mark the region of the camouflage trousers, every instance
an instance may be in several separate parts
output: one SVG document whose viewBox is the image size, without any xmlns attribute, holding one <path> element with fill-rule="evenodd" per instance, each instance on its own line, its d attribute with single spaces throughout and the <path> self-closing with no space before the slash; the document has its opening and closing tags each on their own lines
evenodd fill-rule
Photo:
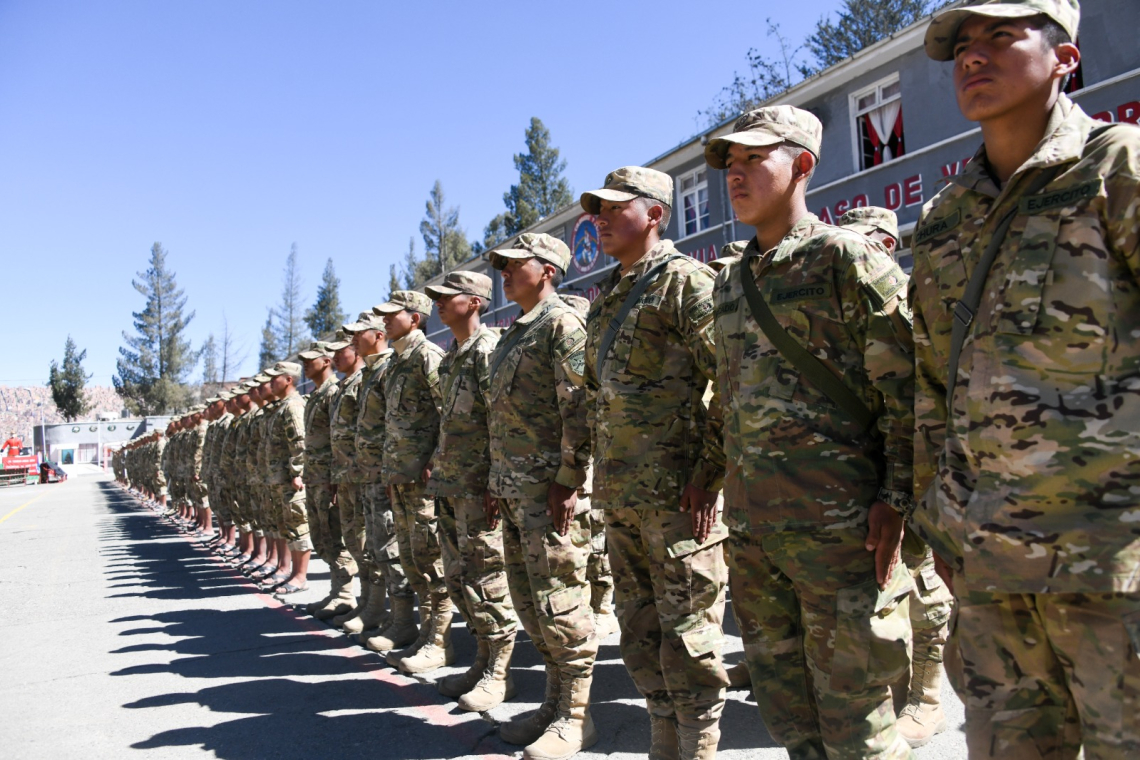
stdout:
<svg viewBox="0 0 1140 760">
<path fill-rule="evenodd" d="M 721 521 L 704 545 L 693 540 L 691 514 L 673 511 L 622 508 L 605 510 L 611 566 L 617 578 L 615 601 L 621 629 L 620 654 L 651 715 L 673 718 L 681 725 L 699 729 L 716 725 L 723 711 L 728 680 L 721 658 L 725 596 L 728 574 L 722 544 L 728 533 Z"/>
<path fill-rule="evenodd" d="M 257 486 L 256 491 L 258 500 L 258 519 L 266 536 L 276 540 L 284 537 L 279 530 L 279 519 L 274 507 L 274 499 L 271 485 L 262 483 Z"/>
<path fill-rule="evenodd" d="M 189 493 L 191 502 L 194 507 L 200 509 L 210 509 L 209 494 L 206 482 L 199 480 L 193 480 L 189 486 Z"/>
<path fill-rule="evenodd" d="M 837 760 L 913 758 L 909 745 L 897 731 L 890 687 L 907 669 L 910 638 L 909 595 L 915 584 L 910 573 L 900 562 L 885 591 L 877 588 L 872 554 L 865 549 L 864 528 L 795 532 L 776 532 L 758 535 L 733 530 L 726 545 L 734 610 L 745 643 L 745 655 L 757 704 L 771 736 L 786 748 L 792 760 L 824 757 Z"/>
<path fill-rule="evenodd" d="M 587 568 L 587 575 L 591 588 L 591 606 L 596 610 L 603 599 L 613 596 L 614 590 L 614 584 L 607 544 L 605 511 L 601 509 L 590 509 L 589 514 L 591 537 L 590 543 L 591 547 Z"/>
<path fill-rule="evenodd" d="M 445 579 L 450 597 L 463 616 L 474 635 L 488 641 L 512 639 L 515 635 L 519 622 L 510 598 L 505 564 L 502 525 L 492 529 L 487 522 L 482 498 L 450 497 L 437 497 L 439 535 L 445 571 Z"/>
<path fill-rule="evenodd" d="M 208 502 L 212 510 L 215 521 L 219 526 L 229 521 L 229 512 L 226 506 L 221 485 L 217 481 L 207 484 Z"/>
<path fill-rule="evenodd" d="M 244 534 L 252 533 L 253 529 L 249 512 L 249 487 L 247 483 L 241 482 L 233 487 L 233 506 L 234 522 L 238 526 L 238 530 Z"/>
<path fill-rule="evenodd" d="M 949 623 L 953 607 L 953 596 L 935 569 L 933 552 L 914 532 L 907 531 L 902 546 L 901 560 L 911 572 L 915 582 L 915 588 L 910 595 L 910 616 L 912 631 L 912 662 L 926 661 L 936 663 L 943 663 L 945 646 L 949 633 Z"/>
<path fill-rule="evenodd" d="M 378 483 L 372 483 L 365 486 L 364 491 L 367 549 L 366 555 L 369 565 L 367 580 L 371 583 L 384 585 L 390 597 L 410 597 L 413 592 L 399 557 L 398 539 L 392 506 L 385 485 Z"/>
<path fill-rule="evenodd" d="M 328 515 L 331 505 L 331 486 L 325 482 L 314 482 L 306 479 L 305 483 L 306 499 L 306 509 L 310 532 L 310 538 L 313 544 L 314 552 L 331 567 L 336 564 L 336 553 L 333 546 L 328 519 Z"/>
<path fill-rule="evenodd" d="M 168 494 L 167 481 L 165 475 L 161 469 L 155 472 L 151 485 L 152 492 L 157 496 L 167 496 Z"/>
<path fill-rule="evenodd" d="M 314 548 L 311 541 L 306 506 L 306 493 L 305 489 L 295 490 L 291 484 L 271 486 L 274 510 L 278 518 L 277 530 L 281 537 L 288 541 L 288 548 L 292 551 L 310 551 Z"/>
<path fill-rule="evenodd" d="M 590 525 L 588 512 L 582 512 L 575 517 L 566 536 L 559 535 L 554 529 L 545 500 L 499 499 L 506 568 L 511 600 L 522 625 L 547 664 L 554 666 L 566 677 L 579 678 L 591 675 L 598 650 L 587 570 L 590 552 Z"/>
<path fill-rule="evenodd" d="M 266 536 L 266 530 L 262 515 L 262 485 L 258 483 L 250 483 L 248 486 L 248 509 L 249 521 L 253 529 L 255 536 L 262 537 Z"/>
<path fill-rule="evenodd" d="M 336 485 L 336 508 L 339 519 L 343 544 L 353 561 L 349 569 L 350 575 L 349 582 L 357 573 L 364 574 L 368 565 L 365 555 L 366 543 L 366 526 L 363 508 L 363 485 L 356 483 L 341 483 Z"/>
<path fill-rule="evenodd" d="M 966 737 L 970 758 L 1070 760 L 1082 754 L 1086 760 L 1140 758 L 1140 594 L 1107 593 L 1015 594 L 968 590 L 960 577 L 956 577 L 957 607 L 949 649 L 957 647 L 962 665 L 963 689 L 958 692 L 966 707 Z"/>
<path fill-rule="evenodd" d="M 447 594 L 442 557 L 438 534 L 438 523 L 434 498 L 428 496 L 422 482 L 392 484 L 392 507 L 396 525 L 400 560 L 409 583 L 417 595 L 421 606 L 432 596 L 441 597 Z"/>
</svg>

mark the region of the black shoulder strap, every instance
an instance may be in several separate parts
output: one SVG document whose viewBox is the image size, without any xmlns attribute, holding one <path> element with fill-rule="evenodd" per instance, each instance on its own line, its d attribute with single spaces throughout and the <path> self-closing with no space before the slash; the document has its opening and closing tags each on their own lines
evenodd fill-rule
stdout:
<svg viewBox="0 0 1140 760">
<path fill-rule="evenodd" d="M 759 290 L 752 275 L 750 262 L 757 257 L 749 256 L 741 260 L 737 267 L 746 301 L 753 316 L 762 331 L 784 358 L 788 361 L 814 386 L 851 417 L 867 435 L 876 436 L 875 417 L 865 403 L 821 361 L 802 346 L 779 324 Z"/>
<path fill-rule="evenodd" d="M 664 270 L 668 264 L 675 260 L 686 258 L 683 254 L 671 254 L 656 264 L 647 271 L 630 290 L 617 313 L 610 321 L 599 345 L 595 367 L 595 374 L 600 378 L 602 367 L 623 324 L 629 313 L 643 294 Z"/>
</svg>

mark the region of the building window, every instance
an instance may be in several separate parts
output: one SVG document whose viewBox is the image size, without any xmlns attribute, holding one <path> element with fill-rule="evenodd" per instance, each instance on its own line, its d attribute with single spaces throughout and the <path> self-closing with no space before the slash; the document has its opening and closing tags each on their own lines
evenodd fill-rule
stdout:
<svg viewBox="0 0 1140 760">
<path fill-rule="evenodd" d="M 693 172 L 682 176 L 677 183 L 680 201 L 678 205 L 682 211 L 681 220 L 681 237 L 688 237 L 709 228 L 711 223 L 708 194 L 707 171 L 704 167 Z"/>
<path fill-rule="evenodd" d="M 862 171 L 890 161 L 905 154 L 905 150 L 900 82 L 896 74 L 862 91 L 857 92 L 851 96 L 854 125 L 856 152 L 859 158 L 858 170 Z"/>
</svg>

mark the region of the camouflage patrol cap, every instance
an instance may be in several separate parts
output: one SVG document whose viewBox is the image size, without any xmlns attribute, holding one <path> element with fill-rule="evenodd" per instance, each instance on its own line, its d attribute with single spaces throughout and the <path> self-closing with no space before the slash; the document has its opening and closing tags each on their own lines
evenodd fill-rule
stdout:
<svg viewBox="0 0 1140 760">
<path fill-rule="evenodd" d="M 579 294 L 565 293 L 559 293 L 561 299 L 577 311 L 582 317 L 586 317 L 589 311 L 591 302 L 585 297 Z"/>
<path fill-rule="evenodd" d="M 513 247 L 504 249 L 497 249 L 490 252 L 489 257 L 492 266 L 500 270 L 506 267 L 508 259 L 521 259 L 538 258 L 559 268 L 564 274 L 567 270 L 571 256 L 570 250 L 563 241 L 545 233 L 524 233 L 518 238 Z"/>
<path fill-rule="evenodd" d="M 704 149 L 705 162 L 716 169 L 726 169 L 725 159 L 730 145 L 734 143 L 749 146 L 768 146 L 790 142 L 809 150 L 819 163 L 822 132 L 822 124 L 814 114 L 794 106 L 780 105 L 760 108 L 745 113 L 734 124 L 732 133 L 709 140 Z"/>
<path fill-rule="evenodd" d="M 313 341 L 308 349 L 299 353 L 298 356 L 303 360 L 311 361 L 322 357 L 326 357 L 330 356 L 330 352 L 328 348 L 328 343 L 320 341 Z"/>
<path fill-rule="evenodd" d="M 251 381 L 257 385 L 262 385 L 266 383 L 270 380 L 272 376 L 268 374 L 268 370 L 260 373 L 253 378 Z"/>
<path fill-rule="evenodd" d="M 407 290 L 393 291 L 388 301 L 373 307 L 373 312 L 378 315 L 389 315 L 398 313 L 405 310 L 419 313 L 425 315 L 430 315 L 432 308 L 432 301 L 428 296 L 417 291 Z"/>
<path fill-rule="evenodd" d="M 343 328 L 337 330 L 334 340 L 325 345 L 330 353 L 334 353 L 351 345 L 351 341 Z"/>
<path fill-rule="evenodd" d="M 580 202 L 583 209 L 591 214 L 599 213 L 602 200 L 626 202 L 638 197 L 643 197 L 658 201 L 671 208 L 673 203 L 673 181 L 670 175 L 653 169 L 636 166 L 630 166 L 617 169 L 606 176 L 602 189 L 586 192 L 581 195 Z"/>
<path fill-rule="evenodd" d="M 302 368 L 300 364 L 293 362 L 282 361 L 275 364 L 273 368 L 267 370 L 265 374 L 274 377 L 284 375 L 290 376 L 295 380 L 300 379 L 302 372 Z"/>
<path fill-rule="evenodd" d="M 725 245 L 720 250 L 718 258 L 708 262 L 707 265 L 715 271 L 718 272 L 724 269 L 728 264 L 742 256 L 749 242 L 748 240 L 741 240 L 732 242 Z"/>
<path fill-rule="evenodd" d="M 437 285 L 425 286 L 424 290 L 429 298 L 436 300 L 443 296 L 452 296 L 462 294 L 469 294 L 489 301 L 492 293 L 492 282 L 489 277 L 481 273 L 470 271 L 454 271 L 447 274 L 441 284 Z"/>
<path fill-rule="evenodd" d="M 954 57 L 954 47 L 961 24 L 972 14 L 995 18 L 1026 18 L 1041 15 L 1049 17 L 1068 33 L 1071 40 L 1076 40 L 1080 17 L 1080 6 L 1078 0 L 1014 0 L 1010 2 L 994 2 L 990 0 L 967 0 L 966 4 L 934 15 L 927 28 L 924 45 L 927 56 L 937 61 L 951 61 Z"/>
<path fill-rule="evenodd" d="M 884 208 L 872 206 L 851 209 L 843 214 L 837 221 L 838 226 L 850 228 L 867 235 L 875 231 L 880 231 L 893 237 L 897 244 L 900 240 L 897 217 L 894 212 Z"/>
<path fill-rule="evenodd" d="M 380 316 L 371 310 L 361 312 L 355 322 L 344 325 L 343 329 L 347 334 L 351 335 L 368 330 L 376 330 L 380 332 L 385 332 L 383 322 Z"/>
</svg>

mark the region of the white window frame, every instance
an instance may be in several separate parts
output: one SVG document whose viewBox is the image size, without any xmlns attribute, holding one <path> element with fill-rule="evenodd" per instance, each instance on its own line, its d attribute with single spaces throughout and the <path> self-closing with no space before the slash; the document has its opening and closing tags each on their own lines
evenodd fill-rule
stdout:
<svg viewBox="0 0 1140 760">
<path fill-rule="evenodd" d="M 885 88 L 900 83 L 899 72 L 895 72 L 890 75 L 874 83 L 849 94 L 849 105 L 853 168 L 855 173 L 876 167 L 861 167 L 862 146 L 858 122 L 860 117 L 870 111 L 887 103 L 902 99 L 901 84 L 897 93 L 884 99 L 881 96 L 880 91 Z M 871 93 L 876 93 L 876 101 L 873 106 L 861 110 L 857 107 L 859 100 Z M 900 157 L 893 157 L 892 161 Z"/>
<path fill-rule="evenodd" d="M 709 181 L 708 166 L 698 167 L 677 177 L 675 183 L 676 202 L 673 209 L 673 217 L 677 220 L 678 234 L 677 241 L 707 232 L 713 228 L 711 213 L 711 194 L 709 190 Z M 684 196 L 691 194 L 696 195 L 703 188 L 706 195 L 706 202 L 709 210 L 707 226 L 701 226 L 698 203 L 697 230 L 692 233 L 687 233 L 685 229 L 684 206 Z M 690 190 L 682 190 L 684 181 L 690 178 L 695 182 Z M 697 182 L 697 176 L 704 172 L 704 181 Z"/>
</svg>

